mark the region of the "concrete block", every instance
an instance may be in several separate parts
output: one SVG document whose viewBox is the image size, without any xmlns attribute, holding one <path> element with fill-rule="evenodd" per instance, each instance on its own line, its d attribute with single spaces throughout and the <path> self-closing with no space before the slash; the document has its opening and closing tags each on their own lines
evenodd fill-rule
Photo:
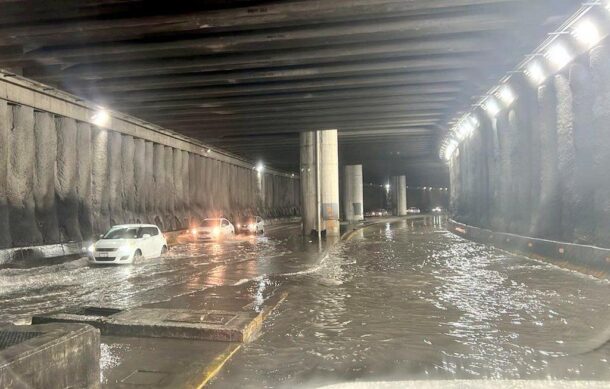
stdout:
<svg viewBox="0 0 610 389">
<path fill-rule="evenodd" d="M 79 387 L 95 388 L 99 387 L 100 375 L 100 331 L 85 324 L 63 324 L 56 323 L 28 326 L 0 326 L 0 388 L 56 388 Z"/>
<path fill-rule="evenodd" d="M 139 337 L 190 339 L 237 342 L 248 342 L 255 339 L 261 327 L 264 313 L 242 311 L 200 310 L 149 308 L 137 308 L 123 311 L 110 308 L 87 307 L 76 313 L 59 313 L 34 316 L 31 322 L 36 324 L 57 322 L 68 323 L 85 323 L 100 329 L 103 335 Z"/>
</svg>

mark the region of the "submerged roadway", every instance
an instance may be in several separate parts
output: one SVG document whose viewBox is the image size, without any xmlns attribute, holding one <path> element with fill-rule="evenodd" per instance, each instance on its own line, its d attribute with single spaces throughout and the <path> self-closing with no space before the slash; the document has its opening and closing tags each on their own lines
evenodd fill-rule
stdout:
<svg viewBox="0 0 610 389">
<path fill-rule="evenodd" d="M 90 267 L 84 259 L 51 265 L 0 269 L 0 321 L 24 323 L 34 314 L 84 305 L 127 307 L 146 306 L 197 307 L 201 302 L 196 296 L 204 290 L 234 297 L 247 297 L 259 305 L 280 290 L 289 296 L 266 322 L 261 338 L 241 349 L 214 381 L 212 387 L 309 387 L 358 380 L 454 379 L 548 379 L 595 380 L 610 379 L 608 338 L 610 317 L 606 295 L 610 292 L 609 283 L 465 240 L 445 231 L 441 216 L 418 219 L 389 219 L 355 232 L 349 239 L 324 247 L 300 235 L 299 225 L 273 226 L 264 237 L 242 237 L 218 243 L 176 245 L 168 256 L 136 265 L 120 267 Z M 102 360 L 112 360 L 112 348 L 102 347 Z"/>
</svg>

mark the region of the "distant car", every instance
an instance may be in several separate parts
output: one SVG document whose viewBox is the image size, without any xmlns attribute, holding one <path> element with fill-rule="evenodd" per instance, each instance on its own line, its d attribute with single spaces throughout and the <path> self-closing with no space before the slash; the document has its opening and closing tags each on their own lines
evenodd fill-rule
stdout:
<svg viewBox="0 0 610 389">
<path fill-rule="evenodd" d="M 235 229 L 232 223 L 225 218 L 207 218 L 202 221 L 200 226 L 192 228 L 190 231 L 195 240 L 213 240 L 222 239 L 235 234 Z"/>
<path fill-rule="evenodd" d="M 99 240 L 90 246 L 87 251 L 90 262 L 104 264 L 128 264 L 136 262 L 142 259 L 154 258 L 160 256 L 168 251 L 168 246 L 164 236 L 156 225 L 141 224 L 114 225 L 107 233 L 102 235 Z"/>
<path fill-rule="evenodd" d="M 250 217 L 244 218 L 237 222 L 236 227 L 236 232 L 241 233 L 247 233 L 260 234 L 264 233 L 264 221 L 261 217 L 257 216 Z"/>
<path fill-rule="evenodd" d="M 443 212 L 443 208 L 439 207 L 436 207 L 432 209 L 432 212 L 435 213 L 441 213 Z"/>
<path fill-rule="evenodd" d="M 382 208 L 378 208 L 380 209 L 375 209 L 367 213 L 365 216 L 388 216 L 388 211 Z"/>
<path fill-rule="evenodd" d="M 419 208 L 415 207 L 411 207 L 407 209 L 407 213 L 412 214 L 419 214 L 421 212 Z"/>
</svg>

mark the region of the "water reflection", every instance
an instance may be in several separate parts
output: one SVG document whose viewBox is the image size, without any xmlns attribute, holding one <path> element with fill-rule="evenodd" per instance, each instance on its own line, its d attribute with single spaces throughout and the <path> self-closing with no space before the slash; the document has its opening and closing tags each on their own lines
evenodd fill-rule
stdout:
<svg viewBox="0 0 610 389">
<path fill-rule="evenodd" d="M 609 284 L 463 240 L 445 231 L 442 226 L 444 216 L 432 216 L 421 222 L 409 221 L 372 227 L 333 250 L 318 272 L 286 280 L 290 296 L 269 325 L 266 334 L 236 358 L 217 382 L 216 387 L 288 387 L 297 386 L 314 387 L 321 384 L 358 380 L 432 379 L 609 379 L 610 373 L 608 367 L 609 351 L 597 334 L 604 331 L 610 321 L 608 306 Z"/>
<path fill-rule="evenodd" d="M 149 304 L 166 302 L 178 297 L 202 291 L 208 288 L 237 284 L 241 279 L 245 282 L 266 274 L 279 274 L 299 272 L 308 269 L 317 262 L 319 248 L 315 245 L 305 242 L 298 232 L 298 225 L 269 228 L 269 236 L 255 236 L 239 235 L 234 238 L 219 242 L 197 243 L 187 243 L 174 246 L 166 256 L 147 260 L 137 264 L 125 266 L 89 266 L 86 259 L 36 267 L 0 269 L 0 322 L 28 323 L 32 315 L 75 308 L 85 305 L 101 305 L 127 308 Z"/>
</svg>

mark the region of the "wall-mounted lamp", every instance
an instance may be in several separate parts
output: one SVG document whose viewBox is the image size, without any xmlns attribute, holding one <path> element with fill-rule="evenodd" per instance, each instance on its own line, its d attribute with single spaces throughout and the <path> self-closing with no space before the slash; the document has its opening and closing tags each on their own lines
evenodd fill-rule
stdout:
<svg viewBox="0 0 610 389">
<path fill-rule="evenodd" d="M 107 128 L 110 127 L 111 123 L 111 117 L 109 113 L 104 109 L 101 109 L 97 111 L 91 116 L 91 122 L 95 125 L 99 127 Z"/>
</svg>

